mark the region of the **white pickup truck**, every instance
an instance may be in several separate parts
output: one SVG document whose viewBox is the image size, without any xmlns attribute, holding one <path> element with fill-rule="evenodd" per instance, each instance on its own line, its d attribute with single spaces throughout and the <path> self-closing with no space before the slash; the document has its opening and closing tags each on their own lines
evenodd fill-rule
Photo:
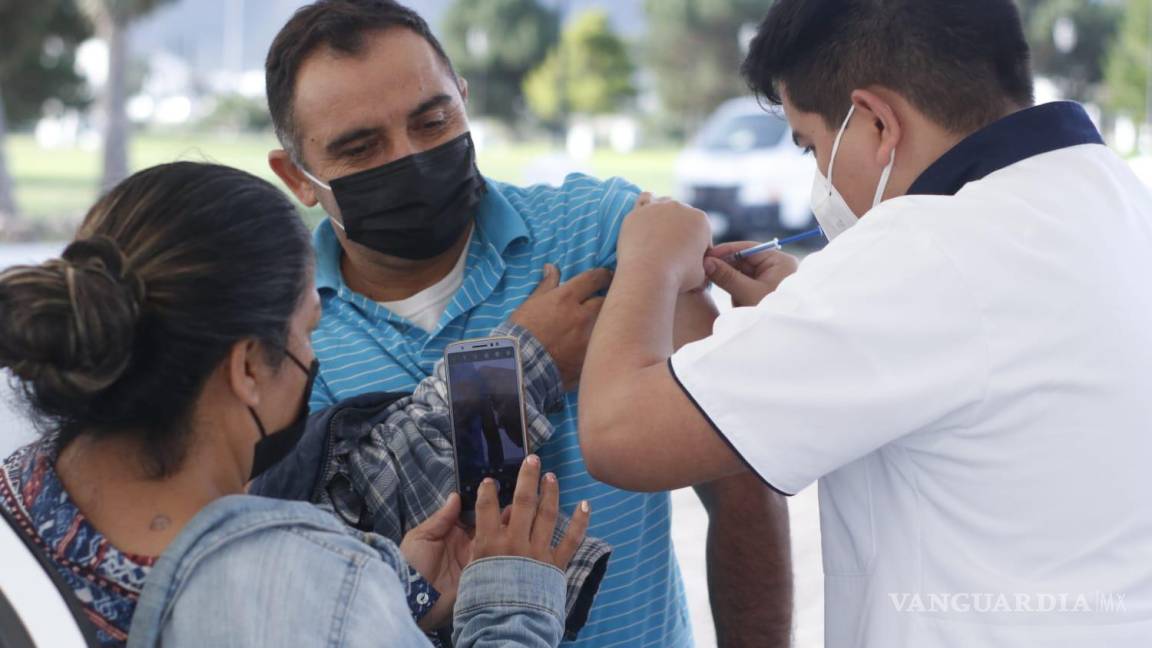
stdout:
<svg viewBox="0 0 1152 648">
<path fill-rule="evenodd" d="M 676 161 L 677 198 L 708 213 L 718 240 L 767 240 L 809 230 L 816 226 L 809 206 L 816 167 L 813 158 L 805 155 L 794 143 L 788 123 L 781 114 L 769 112 L 754 98 L 738 98 L 726 102 L 714 112 Z"/>
</svg>

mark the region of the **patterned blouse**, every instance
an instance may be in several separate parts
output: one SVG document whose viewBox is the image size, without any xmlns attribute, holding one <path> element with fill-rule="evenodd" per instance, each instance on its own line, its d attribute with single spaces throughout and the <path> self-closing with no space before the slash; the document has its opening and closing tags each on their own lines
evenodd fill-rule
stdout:
<svg viewBox="0 0 1152 648">
<path fill-rule="evenodd" d="M 134 555 L 119 551 L 98 531 L 94 528 L 71 500 L 54 469 L 56 454 L 55 444 L 47 440 L 33 443 L 16 451 L 4 461 L 0 474 L 0 504 L 14 517 L 24 534 L 34 539 L 47 556 L 52 558 L 61 577 L 69 584 L 94 627 L 101 647 L 124 646 L 135 607 L 149 571 L 156 558 Z"/>
</svg>

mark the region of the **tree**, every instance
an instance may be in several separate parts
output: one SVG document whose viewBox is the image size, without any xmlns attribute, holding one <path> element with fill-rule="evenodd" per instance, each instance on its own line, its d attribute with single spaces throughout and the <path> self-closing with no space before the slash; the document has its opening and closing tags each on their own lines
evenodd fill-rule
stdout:
<svg viewBox="0 0 1152 648">
<path fill-rule="evenodd" d="M 1152 0 L 1127 0 L 1126 13 L 1118 38 L 1115 42 L 1108 58 L 1106 75 L 1109 92 L 1108 103 L 1116 110 L 1152 124 L 1152 115 L 1148 114 L 1149 104 L 1152 100 L 1152 81 L 1149 77 L 1152 72 L 1152 6 Z"/>
<path fill-rule="evenodd" d="M 0 5 L 0 222 L 18 216 L 18 210 L 5 149 L 8 121 L 5 109 L 3 75 L 16 66 L 39 42 L 39 35 L 43 33 L 53 9 L 49 3 L 24 3 L 17 0 L 1 0 Z"/>
<path fill-rule="evenodd" d="M 1021 7 L 1033 55 L 1033 66 L 1036 72 L 1053 80 L 1067 97 L 1080 101 L 1094 100 L 1099 84 L 1103 80 L 1108 51 L 1119 26 L 1123 12 L 1121 4 L 1112 0 L 1032 0 Z"/>
<path fill-rule="evenodd" d="M 590 115 L 610 113 L 619 110 L 622 104 L 637 94 L 632 81 L 635 69 L 626 45 L 613 30 L 608 15 L 599 9 L 581 14 L 563 34 L 560 43 L 526 79 L 524 89 L 529 107 L 541 120 L 554 123 L 569 111 Z"/>
<path fill-rule="evenodd" d="M 748 94 L 749 90 L 738 71 L 745 55 L 743 39 L 763 19 L 772 3 L 764 0 L 644 0 L 649 22 L 646 51 L 664 108 L 686 126 L 701 120 L 728 98 Z"/>
<path fill-rule="evenodd" d="M 541 60 L 556 40 L 559 27 L 557 14 L 541 5 L 535 0 L 456 0 L 444 18 L 445 47 L 459 73 L 470 81 L 470 105 L 476 113 L 510 120 L 516 117 L 523 103 L 522 86 L 525 77 Z"/>
<path fill-rule="evenodd" d="M 69 48 L 82 38 L 72 6 L 59 0 L 42 0 L 34 3 L 17 0 L 0 0 L 0 222 L 18 217 L 18 208 L 5 150 L 6 136 L 11 124 L 25 122 L 38 115 L 43 100 L 57 91 L 66 98 L 72 93 L 76 93 L 79 80 L 71 70 L 71 53 Z M 55 57 L 44 45 L 54 39 L 59 43 Z"/>
<path fill-rule="evenodd" d="M 0 83 L 5 89 L 3 106 L 10 129 L 16 129 L 34 125 L 43 115 L 48 101 L 62 108 L 85 108 L 91 103 L 85 79 L 75 70 L 76 52 L 79 45 L 91 36 L 90 25 L 72 1 L 50 0 L 43 5 L 53 9 L 41 32 L 33 37 L 35 44 L 27 48 L 22 58 L 0 73 Z"/>
<path fill-rule="evenodd" d="M 82 0 L 83 6 L 93 23 L 97 37 L 104 41 L 108 49 L 108 74 L 106 83 L 100 98 L 101 112 L 103 116 L 103 173 L 101 183 L 102 188 L 109 188 L 128 176 L 129 163 L 128 159 L 129 127 L 126 109 L 127 97 L 128 53 L 127 30 L 131 22 L 174 0 Z"/>
<path fill-rule="evenodd" d="M 203 128 L 215 129 L 230 132 L 249 132 L 254 133 L 271 131 L 273 127 L 271 116 L 267 107 L 267 103 L 261 98 L 248 97 L 238 94 L 230 94 L 217 97 L 215 107 L 209 115 L 200 121 L 199 126 Z"/>
<path fill-rule="evenodd" d="M 19 217 L 19 209 L 15 198 L 13 184 L 7 161 L 6 145 L 7 122 L 3 105 L 3 90 L 0 86 L 0 228 L 7 220 Z"/>
</svg>

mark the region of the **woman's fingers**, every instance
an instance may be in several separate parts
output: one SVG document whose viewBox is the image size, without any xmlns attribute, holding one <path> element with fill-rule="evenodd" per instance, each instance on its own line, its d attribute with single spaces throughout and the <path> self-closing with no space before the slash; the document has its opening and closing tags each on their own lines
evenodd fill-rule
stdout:
<svg viewBox="0 0 1152 648">
<path fill-rule="evenodd" d="M 586 501 L 582 501 L 577 508 L 570 521 L 563 538 L 553 553 L 553 564 L 565 571 L 585 537 L 590 521 L 590 504 Z"/>
<path fill-rule="evenodd" d="M 496 484 L 492 478 L 483 479 L 478 490 L 475 515 L 476 519 L 476 539 L 480 542 L 493 542 L 501 531 L 501 513 L 499 505 Z"/>
<path fill-rule="evenodd" d="M 537 491 L 540 481 L 540 459 L 535 455 L 530 455 L 522 462 L 511 506 L 512 510 L 508 528 L 512 542 L 519 546 L 528 546 L 532 527 L 532 522 L 535 517 L 537 508 Z"/>
<path fill-rule="evenodd" d="M 551 563 L 565 571 L 586 536 L 590 518 L 590 504 L 586 501 L 581 502 L 571 519 L 562 538 L 555 548 L 551 547 L 559 514 L 559 483 L 554 474 L 550 473 L 540 480 L 540 458 L 531 454 L 521 465 L 511 505 L 501 512 L 496 482 L 489 478 L 482 482 L 477 493 L 475 539 L 468 552 L 461 550 L 460 554 L 470 553 L 467 559 L 501 555 L 528 557 Z M 451 514 L 454 505 L 450 501 L 442 513 Z"/>
<path fill-rule="evenodd" d="M 532 527 L 531 542 L 535 555 L 542 558 L 548 556 L 558 516 L 559 500 L 559 491 L 558 480 L 554 474 L 548 473 L 543 479 L 540 489 L 540 499 L 537 513 Z"/>
</svg>

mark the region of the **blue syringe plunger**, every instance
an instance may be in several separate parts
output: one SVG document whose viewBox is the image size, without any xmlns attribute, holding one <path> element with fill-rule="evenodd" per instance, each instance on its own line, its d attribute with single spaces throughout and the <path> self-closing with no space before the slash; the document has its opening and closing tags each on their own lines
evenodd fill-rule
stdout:
<svg viewBox="0 0 1152 648">
<path fill-rule="evenodd" d="M 750 257 L 764 252 L 781 249 L 784 245 L 823 235 L 823 231 L 819 228 L 817 228 L 780 240 L 778 238 L 737 252 L 727 257 L 727 260 L 734 261 Z"/>
</svg>

